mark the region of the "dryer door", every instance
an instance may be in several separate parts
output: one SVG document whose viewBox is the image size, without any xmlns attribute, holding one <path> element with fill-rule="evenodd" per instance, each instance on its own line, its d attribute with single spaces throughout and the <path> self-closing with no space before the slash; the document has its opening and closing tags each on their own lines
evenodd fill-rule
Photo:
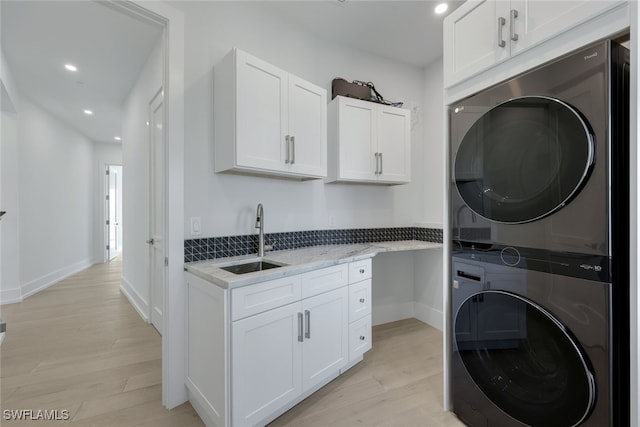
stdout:
<svg viewBox="0 0 640 427">
<path fill-rule="evenodd" d="M 537 220 L 558 210 L 574 197 L 588 178 L 595 160 L 594 134 L 581 114 L 571 106 L 559 100 L 547 97 L 523 97 L 513 99 L 498 105 L 484 114 L 472 125 L 463 138 L 457 151 L 454 168 L 455 182 L 458 192 L 467 205 L 476 213 L 492 221 L 508 223 L 522 223 Z"/>
<path fill-rule="evenodd" d="M 579 344 L 559 321 L 542 307 L 516 294 L 500 291 L 484 291 L 471 296 L 460 306 L 455 319 L 455 346 L 466 370 L 480 390 L 500 409 L 522 423 L 533 426 L 555 425 L 577 426 L 589 415 L 595 403 L 596 394 L 595 381 L 591 366 Z M 468 329 L 470 324 L 476 326 L 471 338 Z"/>
</svg>

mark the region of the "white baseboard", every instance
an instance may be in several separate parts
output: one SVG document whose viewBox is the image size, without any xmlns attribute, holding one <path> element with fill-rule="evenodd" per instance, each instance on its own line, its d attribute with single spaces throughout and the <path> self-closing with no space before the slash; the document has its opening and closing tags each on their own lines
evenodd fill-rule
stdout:
<svg viewBox="0 0 640 427">
<path fill-rule="evenodd" d="M 441 331 L 443 330 L 444 326 L 443 312 L 435 309 L 424 304 L 415 302 L 414 305 L 414 317 L 419 320 Z"/>
<path fill-rule="evenodd" d="M 120 288 L 121 291 L 125 296 L 138 313 L 145 321 L 145 322 L 149 323 L 148 312 L 148 304 L 129 282 L 123 277 Z"/>
<path fill-rule="evenodd" d="M 372 324 L 373 326 L 377 325 L 414 317 L 414 302 L 406 302 L 404 303 L 397 303 L 381 305 L 374 305 L 372 308 Z"/>
<path fill-rule="evenodd" d="M 23 300 L 21 290 L 18 286 L 18 288 L 2 290 L 0 292 L 0 305 L 10 304 L 22 302 Z"/>
<path fill-rule="evenodd" d="M 91 266 L 92 262 L 92 258 L 88 258 L 63 268 L 22 285 L 22 300 L 49 287 L 68 277 L 81 271 Z"/>
</svg>

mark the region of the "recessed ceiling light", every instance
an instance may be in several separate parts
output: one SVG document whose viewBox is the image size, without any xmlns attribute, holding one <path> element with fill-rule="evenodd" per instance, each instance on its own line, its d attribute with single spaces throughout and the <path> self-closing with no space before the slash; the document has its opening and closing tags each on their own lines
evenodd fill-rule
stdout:
<svg viewBox="0 0 640 427">
<path fill-rule="evenodd" d="M 86 109 L 84 110 L 84 114 L 89 115 L 93 115 L 93 111 Z"/>
<path fill-rule="evenodd" d="M 117 136 L 116 137 L 115 135 L 114 140 L 119 141 L 121 141 L 121 137 Z"/>
<path fill-rule="evenodd" d="M 441 3 L 437 5 L 434 10 L 436 14 L 441 14 L 445 13 L 448 9 L 448 4 L 446 3 Z"/>
<path fill-rule="evenodd" d="M 71 64 L 65 64 L 64 66 L 66 70 L 73 72 L 75 72 L 77 71 L 77 67 Z"/>
</svg>

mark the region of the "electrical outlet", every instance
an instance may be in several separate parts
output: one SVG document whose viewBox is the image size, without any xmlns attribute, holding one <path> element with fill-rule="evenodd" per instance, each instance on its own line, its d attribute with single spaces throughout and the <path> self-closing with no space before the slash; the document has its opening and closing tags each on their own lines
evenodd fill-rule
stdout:
<svg viewBox="0 0 640 427">
<path fill-rule="evenodd" d="M 201 223 L 201 218 L 199 217 L 191 217 L 190 220 L 190 232 L 191 236 L 197 236 L 202 234 Z"/>
</svg>

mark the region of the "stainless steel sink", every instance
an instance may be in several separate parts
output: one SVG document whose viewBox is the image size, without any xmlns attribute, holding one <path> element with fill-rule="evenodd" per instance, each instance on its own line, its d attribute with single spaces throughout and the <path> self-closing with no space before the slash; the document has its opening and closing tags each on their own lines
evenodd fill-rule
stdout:
<svg viewBox="0 0 640 427">
<path fill-rule="evenodd" d="M 263 260 L 259 260 L 255 261 L 221 267 L 220 268 L 235 274 L 243 274 L 277 268 L 284 266 Z"/>
</svg>

